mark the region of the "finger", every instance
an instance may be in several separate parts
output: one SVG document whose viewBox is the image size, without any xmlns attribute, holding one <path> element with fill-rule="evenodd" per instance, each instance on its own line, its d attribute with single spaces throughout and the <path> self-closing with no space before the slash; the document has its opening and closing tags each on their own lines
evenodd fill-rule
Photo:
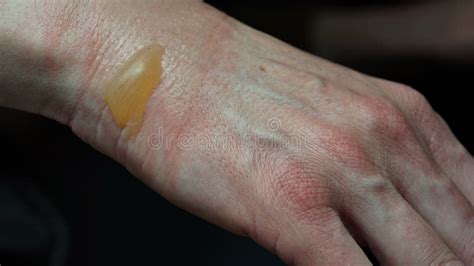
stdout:
<svg viewBox="0 0 474 266">
<path fill-rule="evenodd" d="M 396 101 L 401 107 L 405 107 L 405 114 L 416 131 L 420 133 L 420 137 L 425 143 L 426 148 L 433 158 L 450 179 L 452 179 L 462 193 L 467 197 L 471 204 L 474 204 L 474 162 L 473 158 L 461 143 L 457 139 L 447 124 L 433 109 L 426 99 L 417 91 L 406 86 L 386 81 L 376 80 L 382 83 L 384 87 L 388 87 Z"/>
<path fill-rule="evenodd" d="M 336 213 L 331 210 L 329 214 L 324 218 L 314 216 L 315 220 L 309 220 L 305 223 L 299 223 L 290 230 L 288 241 L 278 241 L 281 243 L 274 246 L 278 249 L 290 251 L 291 256 L 287 256 L 278 252 L 285 261 L 291 265 L 370 265 L 372 264 L 363 251 L 349 233 Z"/>
<path fill-rule="evenodd" d="M 415 107 L 409 109 L 414 111 L 408 116 L 416 131 L 420 132 L 421 136 L 430 155 L 434 160 L 469 200 L 471 204 L 474 204 L 474 163 L 472 157 L 462 144 L 457 139 L 445 121 L 434 111 L 429 103 L 419 94 L 415 92 L 419 100 L 414 100 L 414 104 L 418 102 Z"/>
<path fill-rule="evenodd" d="M 403 177 L 401 172 L 394 168 L 392 178 L 392 182 L 401 194 L 411 205 L 431 226 L 440 236 L 455 254 L 466 263 L 470 264 L 474 264 L 474 210 L 471 204 L 453 182 L 453 181 L 441 173 L 429 167 L 428 163 L 409 166 L 405 165 L 404 167 L 411 168 L 411 175 Z M 422 155 L 418 156 L 420 160 Z"/>
<path fill-rule="evenodd" d="M 439 165 L 440 156 L 455 156 L 458 160 L 467 154 L 462 146 L 454 137 L 448 138 L 448 130 L 441 128 L 441 124 L 428 102 L 418 93 L 411 89 L 403 89 L 398 86 L 396 92 L 392 92 L 405 113 L 391 118 L 396 125 L 386 144 L 393 145 L 392 154 L 387 156 L 391 168 L 389 177 L 399 192 L 412 206 L 432 227 L 448 245 L 455 254 L 465 262 L 472 263 L 474 259 L 474 211 L 471 203 L 465 196 L 474 194 L 469 192 L 469 188 L 463 187 L 464 191 L 460 191 L 462 184 L 455 182 L 463 179 L 463 172 L 451 168 L 452 174 L 448 177 Z M 401 153 L 397 147 L 404 147 L 405 152 Z M 396 140 L 397 136 L 404 136 Z M 461 165 L 467 165 L 463 161 Z"/>
<path fill-rule="evenodd" d="M 450 262 L 460 262 L 457 258 L 435 232 L 402 197 L 388 180 L 383 178 L 375 178 L 372 180 L 366 179 L 367 182 L 359 182 L 352 187 L 352 191 L 358 191 L 355 193 L 351 193 L 352 196 L 344 206 L 344 213 L 356 224 L 368 243 L 372 251 L 382 264 L 407 265 L 438 265 Z"/>
<path fill-rule="evenodd" d="M 419 123 L 420 130 L 423 134 L 424 138 L 428 140 L 428 146 L 434 159 L 446 174 L 457 186 L 464 196 L 469 200 L 471 204 L 474 204 L 474 160 L 472 156 L 458 140 L 452 132 L 447 123 L 436 113 L 436 128 L 428 131 L 428 125 L 425 123 Z"/>
</svg>

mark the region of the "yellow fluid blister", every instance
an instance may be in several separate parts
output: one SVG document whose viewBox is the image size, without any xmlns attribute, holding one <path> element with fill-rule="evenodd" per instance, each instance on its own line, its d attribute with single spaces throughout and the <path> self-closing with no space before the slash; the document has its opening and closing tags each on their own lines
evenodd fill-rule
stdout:
<svg viewBox="0 0 474 266">
<path fill-rule="evenodd" d="M 106 103 L 109 108 L 116 123 L 119 128 L 130 128 L 130 135 L 136 135 L 141 127 L 146 105 L 155 88 L 157 88 L 161 81 L 162 71 L 162 60 L 164 53 L 164 48 L 159 45 L 150 45 L 139 50 L 130 57 L 117 72 L 109 82 L 106 88 L 105 99 Z"/>
</svg>

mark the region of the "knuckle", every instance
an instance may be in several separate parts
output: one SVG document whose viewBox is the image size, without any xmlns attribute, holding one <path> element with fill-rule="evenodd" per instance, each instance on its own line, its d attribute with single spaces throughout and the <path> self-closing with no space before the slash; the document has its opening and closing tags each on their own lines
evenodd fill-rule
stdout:
<svg viewBox="0 0 474 266">
<path fill-rule="evenodd" d="M 426 116 L 432 114 L 434 112 L 429 102 L 426 97 L 417 90 L 409 86 L 401 84 L 398 84 L 396 89 L 398 98 L 399 98 L 402 105 L 417 119 L 421 119 Z"/>
<path fill-rule="evenodd" d="M 380 99 L 368 99 L 363 106 L 363 116 L 369 129 L 375 131 L 378 135 L 382 135 L 395 141 L 402 141 L 409 137 L 412 133 L 412 130 L 403 112 L 394 104 L 388 100 Z"/>
<path fill-rule="evenodd" d="M 414 118 L 415 122 L 432 123 L 436 120 L 436 116 L 434 111 L 430 104 L 424 95 L 418 91 L 413 89 L 407 92 L 408 102 L 407 107 L 408 105 L 408 110 Z"/>
<path fill-rule="evenodd" d="M 424 95 L 422 94 L 417 90 L 412 87 L 407 85 L 399 84 L 399 90 L 401 94 L 405 95 L 405 97 L 406 101 L 411 102 L 414 104 L 424 104 L 428 103 L 428 102 Z"/>
<path fill-rule="evenodd" d="M 359 171 L 361 171 L 365 173 L 374 171 L 375 167 L 367 148 L 363 145 L 361 136 L 349 130 L 338 128 L 330 128 L 321 138 L 321 145 L 323 146 L 324 150 L 328 152 L 328 156 L 332 159 L 339 165 Z"/>
</svg>

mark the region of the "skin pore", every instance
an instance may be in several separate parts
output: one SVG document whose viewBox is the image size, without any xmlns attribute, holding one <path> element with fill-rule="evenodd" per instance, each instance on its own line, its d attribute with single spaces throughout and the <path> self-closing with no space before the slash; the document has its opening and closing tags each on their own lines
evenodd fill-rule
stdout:
<svg viewBox="0 0 474 266">
<path fill-rule="evenodd" d="M 162 59 L 164 52 L 164 48 L 156 44 L 142 48 L 133 54 L 123 65 L 108 83 L 106 90 L 105 98 L 107 105 L 110 110 L 115 122 L 119 128 L 125 128 L 127 125 L 130 126 L 130 134 L 135 135 L 137 134 L 141 126 L 146 104 L 153 91 L 159 84 L 161 80 L 162 70 Z"/>
</svg>

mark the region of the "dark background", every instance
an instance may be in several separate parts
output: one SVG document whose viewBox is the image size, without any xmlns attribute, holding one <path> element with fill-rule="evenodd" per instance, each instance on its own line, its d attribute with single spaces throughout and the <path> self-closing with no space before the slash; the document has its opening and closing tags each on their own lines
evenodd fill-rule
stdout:
<svg viewBox="0 0 474 266">
<path fill-rule="evenodd" d="M 90 148 L 75 137 L 67 128 L 42 118 L 14 111 L 0 109 L 0 141 L 1 145 L 0 182 L 0 265 L 47 265 L 48 260 L 62 261 L 64 257 L 69 265 L 142 265 L 281 265 L 280 261 L 247 239 L 234 236 L 174 207 L 134 178 L 121 166 Z M 474 149 L 472 122 L 472 101 L 469 95 L 472 85 L 473 60 L 437 61 L 427 58 L 409 56 L 405 57 L 352 60 L 337 59 L 339 62 L 368 74 L 408 84 L 420 90 L 450 125 L 456 135 L 472 153 Z M 308 39 L 309 25 L 322 7 L 342 5 L 356 7 L 385 3 L 394 4 L 403 1 L 237 1 L 223 1 L 213 0 L 208 2 L 244 22 L 300 48 L 318 54 Z"/>
</svg>

